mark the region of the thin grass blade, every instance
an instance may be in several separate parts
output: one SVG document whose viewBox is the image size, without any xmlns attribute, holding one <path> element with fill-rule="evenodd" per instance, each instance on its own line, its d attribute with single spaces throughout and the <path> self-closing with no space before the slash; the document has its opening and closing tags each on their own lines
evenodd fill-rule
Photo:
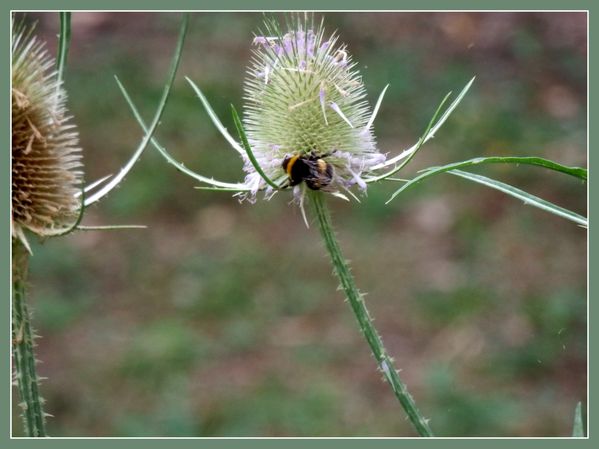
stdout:
<svg viewBox="0 0 599 449">
<path fill-rule="evenodd" d="M 582 416 L 582 407 L 581 402 L 578 402 L 575 409 L 573 428 L 572 436 L 575 437 L 580 438 L 584 437 L 584 428 Z"/>
</svg>

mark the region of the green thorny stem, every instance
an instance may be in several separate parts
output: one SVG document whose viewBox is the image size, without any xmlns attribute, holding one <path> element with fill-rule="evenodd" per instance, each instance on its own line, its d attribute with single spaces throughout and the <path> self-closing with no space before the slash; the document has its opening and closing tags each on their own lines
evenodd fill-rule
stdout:
<svg viewBox="0 0 599 449">
<path fill-rule="evenodd" d="M 427 420 L 420 414 L 412 397 L 408 392 L 406 386 L 401 380 L 392 360 L 385 349 L 382 340 L 374 326 L 372 319 L 367 309 L 362 295 L 357 288 L 348 264 L 344 258 L 334 233 L 330 215 L 323 194 L 319 192 L 311 192 L 311 202 L 319 223 L 321 233 L 330 256 L 334 269 L 357 320 L 361 331 L 366 339 L 377 362 L 379 369 L 390 384 L 395 394 L 416 430 L 420 436 L 429 437 L 433 436 Z"/>
<path fill-rule="evenodd" d="M 46 437 L 45 426 L 45 414 L 42 407 L 43 401 L 39 392 L 40 379 L 36 373 L 36 360 L 34 352 L 34 336 L 30 323 L 30 317 L 26 302 L 26 286 L 28 266 L 28 253 L 26 248 L 18 241 L 13 240 L 13 255 L 12 260 L 13 282 L 12 321 L 12 338 L 13 358 L 16 381 L 21 401 L 22 412 L 26 434 L 30 437 Z"/>
</svg>

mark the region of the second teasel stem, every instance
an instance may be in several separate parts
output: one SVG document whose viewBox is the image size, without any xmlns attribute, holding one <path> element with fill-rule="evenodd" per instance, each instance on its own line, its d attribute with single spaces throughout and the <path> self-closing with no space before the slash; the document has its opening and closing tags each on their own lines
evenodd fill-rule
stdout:
<svg viewBox="0 0 599 449">
<path fill-rule="evenodd" d="M 414 427 L 420 436 L 429 437 L 433 436 L 427 420 L 422 416 L 417 408 L 413 398 L 408 392 L 397 371 L 391 358 L 388 354 L 370 316 L 362 295 L 357 288 L 347 262 L 343 256 L 334 232 L 331 219 L 324 196 L 321 192 L 310 192 L 310 201 L 318 221 L 321 233 L 332 262 L 336 274 L 358 322 L 361 331 L 367 341 L 380 370 L 391 386 L 396 397 L 404 409 Z"/>
<path fill-rule="evenodd" d="M 45 437 L 45 414 L 42 407 L 43 403 L 39 390 L 39 378 L 36 372 L 36 360 L 34 350 L 34 337 L 30 322 L 30 317 L 26 302 L 26 286 L 28 266 L 28 251 L 21 242 L 13 240 L 12 274 L 13 278 L 12 325 L 12 340 L 14 371 L 22 408 L 26 435 L 30 437 Z"/>
</svg>

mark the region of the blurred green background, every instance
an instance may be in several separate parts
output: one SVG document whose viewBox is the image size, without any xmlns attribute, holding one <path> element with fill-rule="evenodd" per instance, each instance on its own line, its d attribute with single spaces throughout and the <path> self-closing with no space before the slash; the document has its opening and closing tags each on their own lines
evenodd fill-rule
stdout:
<svg viewBox="0 0 599 449">
<path fill-rule="evenodd" d="M 151 147 L 119 189 L 86 213 L 84 224 L 148 224 L 147 231 L 82 232 L 34 246 L 29 286 L 35 326 L 41 336 L 37 348 L 47 405 L 49 433 L 54 436 L 410 436 L 414 434 L 374 362 L 334 278 L 316 227 L 306 228 L 288 193 L 251 205 L 225 193 L 194 190 L 197 183 L 169 167 Z M 408 191 L 388 206 L 383 203 L 398 185 L 373 185 L 360 204 L 331 200 L 339 238 L 381 333 L 419 407 L 438 436 L 570 436 L 575 403 L 586 398 L 586 231 L 570 222 L 522 204 L 511 197 L 445 174 Z M 411 178 L 420 168 L 486 155 L 525 155 L 546 157 L 565 164 L 586 166 L 586 15 L 582 13 L 326 13 L 326 30 L 337 30 L 358 63 L 372 104 L 386 83 L 391 84 L 374 126 L 382 151 L 396 154 L 416 141 L 444 94 L 459 91 L 474 74 L 478 80 L 452 117 L 402 174 Z M 118 170 L 143 137 L 112 77 L 118 74 L 149 122 L 156 108 L 178 32 L 179 13 L 73 13 L 71 49 L 66 74 L 70 107 L 79 128 L 88 182 Z M 242 105 L 243 80 L 254 31 L 262 24 L 261 13 L 198 13 L 193 15 L 179 74 L 157 136 L 187 167 L 223 180 L 242 180 L 241 161 L 216 131 L 183 76 L 190 76 L 205 92 L 227 127 L 232 128 L 228 104 Z M 586 186 L 564 175 L 528 167 L 496 166 L 478 170 L 586 215 Z M 27 14 L 54 53 L 59 19 L 57 13 Z M 21 435 L 21 423 L 14 405 L 13 433 Z"/>
</svg>

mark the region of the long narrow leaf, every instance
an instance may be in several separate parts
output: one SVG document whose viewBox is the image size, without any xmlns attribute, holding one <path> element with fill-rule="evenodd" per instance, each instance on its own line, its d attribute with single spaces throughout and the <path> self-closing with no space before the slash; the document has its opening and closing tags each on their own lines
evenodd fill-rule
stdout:
<svg viewBox="0 0 599 449">
<path fill-rule="evenodd" d="M 121 182 L 141 156 L 157 127 L 167 102 L 174 79 L 179 65 L 188 24 L 189 15 L 186 12 L 183 17 L 176 49 L 174 54 L 166 84 L 165 84 L 162 96 L 160 100 L 158 109 L 149 128 L 132 157 L 113 179 L 101 189 L 92 195 L 86 200 L 85 205 L 88 206 L 102 198 Z"/>
<path fill-rule="evenodd" d="M 276 190 L 280 187 L 272 181 L 264 172 L 255 157 L 252 151 L 248 140 L 244 130 L 240 119 L 233 105 L 231 105 L 232 111 L 233 119 L 241 140 L 244 148 L 250 161 L 256 170 L 264 180 L 268 184 Z"/>
<path fill-rule="evenodd" d="M 453 170 L 477 165 L 486 164 L 506 163 L 538 166 L 567 174 L 586 181 L 587 179 L 587 170 L 579 167 L 570 167 L 545 159 L 537 157 L 500 157 L 494 156 L 492 157 L 479 157 L 464 161 L 449 164 L 424 170 L 421 175 L 414 178 L 399 189 L 391 198 L 392 199 L 400 193 L 427 178 L 435 175 Z"/>
<path fill-rule="evenodd" d="M 576 213 L 566 209 L 512 186 L 502 182 L 476 174 L 471 173 L 460 170 L 452 170 L 449 173 L 487 186 L 503 192 L 514 197 L 522 200 L 525 204 L 530 205 L 570 220 L 584 227 L 588 227 L 588 220 L 584 217 Z"/>
</svg>

